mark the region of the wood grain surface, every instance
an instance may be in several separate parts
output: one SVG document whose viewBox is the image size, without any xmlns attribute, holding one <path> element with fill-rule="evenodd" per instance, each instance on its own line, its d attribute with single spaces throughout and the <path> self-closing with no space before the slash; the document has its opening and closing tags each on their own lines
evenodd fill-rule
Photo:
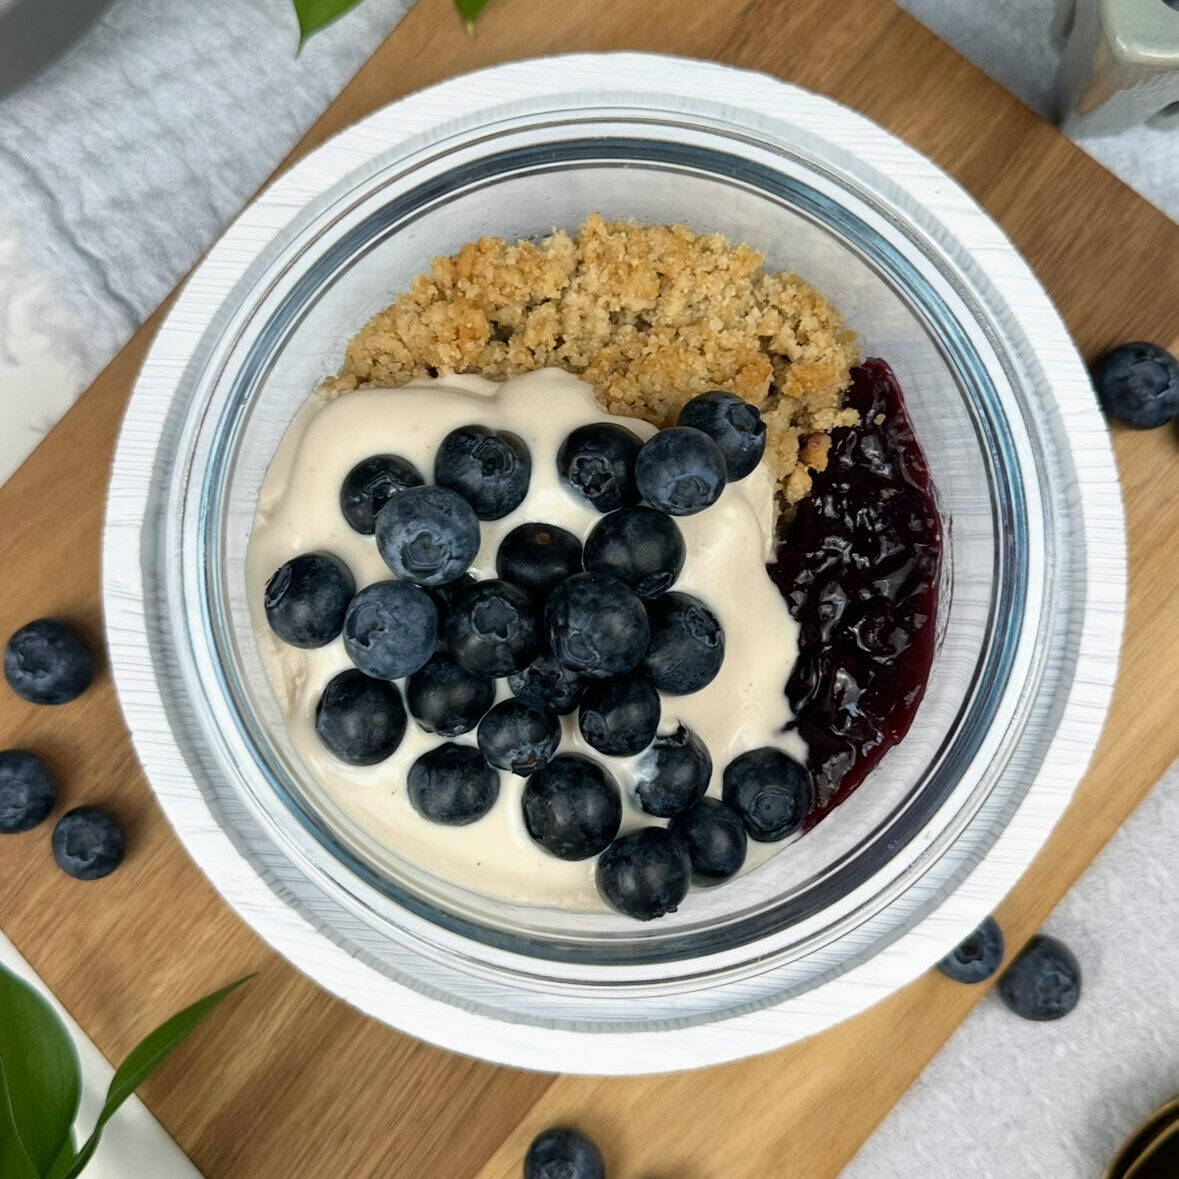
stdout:
<svg viewBox="0 0 1179 1179">
<path fill-rule="evenodd" d="M 46 826 L 0 845 L 0 925 L 110 1059 L 120 1058 L 144 1031 L 185 1002 L 250 969 L 262 973 L 189 1040 L 145 1087 L 145 1101 L 209 1179 L 310 1179 L 324 1176 L 505 1179 L 518 1175 L 529 1136 L 555 1120 L 580 1123 L 601 1140 L 614 1179 L 760 1179 L 770 1176 L 828 1179 L 840 1169 L 984 991 L 929 975 L 867 1013 L 817 1038 L 755 1060 L 697 1073 L 627 1080 L 555 1078 L 492 1067 L 418 1044 L 358 1015 L 294 972 L 225 907 L 173 837 L 136 765 L 106 674 L 80 701 L 40 710 L 0 692 L 0 747 L 29 747 L 49 757 L 65 783 L 59 810 L 85 802 L 110 802 L 130 824 L 130 855 L 120 872 L 100 883 L 75 883 L 52 865 Z M 374 108 L 429 82 L 484 64 L 553 52 L 634 48 L 706 57 L 770 72 L 853 105 L 920 148 L 957 177 L 1005 227 L 1044 281 L 1088 357 L 1126 339 L 1146 338 L 1179 349 L 1179 229 L 906 15 L 883 0 L 707 0 L 492 0 L 472 40 L 454 16 L 451 0 L 422 0 L 299 145 L 300 153 Z M 1171 429 L 1114 435 L 1128 509 L 1131 562 L 1129 625 L 1114 708 L 1096 759 L 1070 812 L 999 914 L 1012 946 L 1027 938 L 1179 751 L 1172 696 L 1179 676 L 1179 443 Z M 49 612 L 75 618 L 94 636 L 100 634 L 99 557 L 104 489 L 121 411 L 159 314 L 144 327 L 0 493 L 0 635 Z"/>
</svg>

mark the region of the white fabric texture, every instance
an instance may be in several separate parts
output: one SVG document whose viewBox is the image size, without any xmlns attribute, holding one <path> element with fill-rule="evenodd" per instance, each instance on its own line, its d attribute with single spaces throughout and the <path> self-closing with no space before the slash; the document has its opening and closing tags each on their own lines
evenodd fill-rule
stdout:
<svg viewBox="0 0 1179 1179">
<path fill-rule="evenodd" d="M 1099 1179 L 1119 1147 L 1148 1115 L 1179 1091 L 1179 939 L 1175 936 L 1179 873 L 1176 833 L 1179 828 L 1179 763 L 1175 764 L 1061 902 L 1044 928 L 1072 948 L 1082 966 L 1082 993 L 1077 1009 L 1056 1023 L 1029 1023 L 1011 1014 L 995 992 L 986 995 L 843 1172 L 845 1179 Z"/>
</svg>

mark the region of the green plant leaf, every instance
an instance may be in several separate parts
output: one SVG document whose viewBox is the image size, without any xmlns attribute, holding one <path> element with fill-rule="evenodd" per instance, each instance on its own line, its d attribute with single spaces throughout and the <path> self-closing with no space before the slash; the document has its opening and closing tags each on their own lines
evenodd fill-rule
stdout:
<svg viewBox="0 0 1179 1179">
<path fill-rule="evenodd" d="M 472 26 L 489 0 L 455 0 L 456 7 L 467 24 Z"/>
<path fill-rule="evenodd" d="M 39 1175 L 29 1158 L 17 1133 L 3 1060 L 0 1058 L 0 1179 L 39 1179 Z"/>
<path fill-rule="evenodd" d="M 304 46 L 308 38 L 340 17 L 358 4 L 361 0 L 293 0 L 300 31 L 300 50 Z"/>
<path fill-rule="evenodd" d="M 104 1104 L 91 1135 L 60 1179 L 75 1179 L 88 1163 L 98 1145 L 104 1126 L 133 1092 L 194 1029 L 200 1022 L 230 994 L 255 975 L 248 975 L 205 997 L 173 1016 L 144 1038 L 131 1052 L 117 1070 L 110 1084 Z"/>
<path fill-rule="evenodd" d="M 76 1050 L 64 1025 L 42 995 L 6 969 L 0 968 L 0 1059 L 4 1066 L 6 1095 L 4 1099 L 12 1125 L 13 1135 L 38 1177 L 47 1173 L 69 1135 L 77 1111 L 80 1092 L 80 1067 Z"/>
<path fill-rule="evenodd" d="M 73 1163 L 76 1157 L 76 1151 L 71 1133 L 64 1144 L 61 1151 L 46 1175 L 45 1179 L 55 1179 L 59 1176 L 64 1175 Z"/>
</svg>

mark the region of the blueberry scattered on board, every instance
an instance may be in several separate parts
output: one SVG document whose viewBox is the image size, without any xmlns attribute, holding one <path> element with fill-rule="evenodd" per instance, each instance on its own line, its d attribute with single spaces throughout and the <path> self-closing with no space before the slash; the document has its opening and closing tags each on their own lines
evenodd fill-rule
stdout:
<svg viewBox="0 0 1179 1179">
<path fill-rule="evenodd" d="M 1001 929 L 993 917 L 988 916 L 979 926 L 938 964 L 938 969 L 949 978 L 959 983 L 974 984 L 990 978 L 999 968 L 1005 952 L 1005 943 Z"/>
<path fill-rule="evenodd" d="M 107 807 L 88 805 L 72 809 L 59 819 L 53 830 L 51 843 L 54 857 L 60 868 L 69 875 L 80 880 L 94 880 L 107 876 L 116 869 L 123 860 L 125 849 L 125 839 L 123 829 L 117 817 Z"/>
<path fill-rule="evenodd" d="M 13 834 L 25 832 L 40 824 L 52 810 L 57 798 L 57 781 L 50 767 L 39 757 L 29 751 L 12 749 L 0 751 L 0 834 Z"/>
<path fill-rule="evenodd" d="M 58 619 L 44 618 L 29 623 L 13 633 L 6 646 L 4 656 L 4 670 L 8 684 L 17 695 L 34 704 L 55 705 L 67 703 L 77 698 L 92 682 L 95 670 L 94 657 L 84 638 L 76 628 Z"/>
<path fill-rule="evenodd" d="M 1071 951 L 1061 941 L 1046 935 L 1036 935 L 1024 947 L 998 980 L 998 991 L 1003 1001 L 1014 1014 L 1031 1021 L 1052 1021 L 1062 1018 L 1076 1007 L 1081 991 L 1081 967 Z"/>
<path fill-rule="evenodd" d="M 1099 364 L 1095 375 L 1098 397 L 1107 415 L 1135 428 L 1150 429 L 1164 425 L 1179 415 L 1179 363 L 1173 355 L 1156 345 L 1145 342 L 1133 342 L 1114 348 Z"/>
<path fill-rule="evenodd" d="M 17 630 L 5 648 L 5 676 L 11 688 L 29 702 L 42 705 L 61 705 L 78 697 L 92 682 L 95 669 L 94 656 L 79 630 L 59 620 L 51 618 L 36 620 Z M 112 873 L 122 861 L 125 850 L 125 835 L 117 817 L 105 806 L 80 806 L 66 813 L 55 825 L 50 840 L 55 861 L 65 873 L 82 880 L 95 880 Z M 58 781 L 47 763 L 31 751 L 14 749 L 0 751 L 0 834 L 19 834 L 33 829 L 47 818 L 57 801 Z"/>
<path fill-rule="evenodd" d="M 661 694 L 696 693 L 715 678 L 724 660 L 724 629 L 707 603 L 674 590 L 688 553 L 675 518 L 708 509 L 731 482 L 749 475 L 765 452 L 765 427 L 756 409 L 733 394 L 712 391 L 688 402 L 675 425 L 643 441 L 627 428 L 605 421 L 576 428 L 554 458 L 564 487 L 602 513 L 584 540 L 543 520 L 519 524 L 504 536 L 496 555 L 496 578 L 475 578 L 470 571 L 481 545 L 481 520 L 499 520 L 523 504 L 531 482 L 532 454 L 518 435 L 473 424 L 450 431 L 434 456 L 432 485 L 402 456 L 377 453 L 353 466 L 339 490 L 340 511 L 354 532 L 370 536 L 395 578 L 356 589 L 352 573 L 337 555 L 319 552 L 296 555 L 277 570 L 266 587 L 266 615 L 275 634 L 295 647 L 314 648 L 340 640 L 353 665 L 326 683 L 316 709 L 315 728 L 326 749 L 346 764 L 374 766 L 398 750 L 409 722 L 446 740 L 417 757 L 406 776 L 410 803 L 430 821 L 459 826 L 481 820 L 499 798 L 501 770 L 526 778 L 520 805 L 528 835 L 551 854 L 566 861 L 594 858 L 599 892 L 619 912 L 646 921 L 676 910 L 692 882 L 711 886 L 734 876 L 744 863 L 748 838 L 773 842 L 799 829 L 813 801 L 813 785 L 805 768 L 777 748 L 752 749 L 724 768 L 724 801 L 706 796 L 713 771 L 712 756 L 698 736 L 680 725 L 660 737 Z M 619 835 L 623 811 L 620 787 L 604 764 L 578 753 L 560 753 L 561 717 L 575 712 L 583 739 L 604 756 L 633 757 L 634 798 L 645 813 L 671 822 Z M 536 1176 L 583 1179 L 567 1169 L 536 1171 Z M 505 678 L 511 695 L 496 704 L 496 680 Z M 574 1141 L 557 1132 L 546 1151 Z"/>
<path fill-rule="evenodd" d="M 603 1158 L 599 1149 L 593 1141 L 579 1131 L 567 1128 L 553 1128 L 543 1132 L 533 1140 L 525 1157 L 523 1171 L 524 1179 L 605 1179 L 606 1172 Z"/>
</svg>

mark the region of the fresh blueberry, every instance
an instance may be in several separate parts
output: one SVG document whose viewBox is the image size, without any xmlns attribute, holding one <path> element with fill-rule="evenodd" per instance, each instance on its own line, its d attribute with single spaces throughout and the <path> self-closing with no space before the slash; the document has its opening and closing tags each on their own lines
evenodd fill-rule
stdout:
<svg viewBox="0 0 1179 1179">
<path fill-rule="evenodd" d="M 994 919 L 988 915 L 979 927 L 938 963 L 938 970 L 954 981 L 966 984 L 978 983 L 992 976 L 1000 966 L 1004 954 L 1005 946 L 1002 930 Z"/>
<path fill-rule="evenodd" d="M 584 685 L 581 677 L 558 662 L 551 655 L 541 654 L 525 669 L 508 676 L 508 686 L 515 697 L 535 707 L 562 715 L 570 714 L 578 705 Z"/>
<path fill-rule="evenodd" d="M 651 635 L 644 666 L 658 690 L 669 694 L 682 695 L 698 691 L 712 681 L 720 670 L 724 656 L 724 633 L 715 614 L 699 600 L 689 595 L 673 591 L 648 604 Z"/>
<path fill-rule="evenodd" d="M 620 792 L 612 776 L 599 764 L 579 754 L 560 754 L 530 777 L 523 792 L 522 807 L 525 824 L 531 837 L 553 855 L 564 860 L 583 860 L 598 854 L 611 844 L 621 823 L 622 811 Z"/>
<path fill-rule="evenodd" d="M 741 818 L 750 837 L 758 842 L 775 842 L 799 830 L 813 803 L 813 786 L 810 774 L 802 764 L 782 751 L 771 747 L 763 747 L 741 754 L 726 767 L 723 776 L 723 799 Z"/>
<path fill-rule="evenodd" d="M 353 765 L 371 765 L 386 759 L 397 749 L 405 733 L 406 716 L 400 693 L 396 686 L 386 681 L 369 677 L 357 670 L 349 669 L 334 676 L 326 685 L 317 706 L 315 724 L 316 732 L 327 749 L 340 760 Z"/>
<path fill-rule="evenodd" d="M 447 620 L 446 639 L 452 658 L 468 671 L 491 676 L 504 676 L 525 668 L 539 652 L 540 633 L 536 606 L 529 594 L 510 583 L 495 578 L 479 582 L 455 603 Z"/>
<path fill-rule="evenodd" d="M 485 759 L 493 766 L 526 778 L 549 761 L 556 752 L 561 736 L 560 722 L 555 714 L 535 708 L 517 699 L 507 699 L 492 707 L 480 721 L 477 735 L 479 748 Z"/>
<path fill-rule="evenodd" d="M 356 532 L 366 535 L 374 535 L 377 514 L 392 497 L 411 487 L 421 486 L 424 481 L 418 469 L 406 459 L 390 454 L 378 454 L 365 459 L 352 468 L 342 484 L 340 495 L 340 508 L 347 522 Z"/>
<path fill-rule="evenodd" d="M 524 1161 L 524 1179 L 605 1179 L 605 1167 L 602 1155 L 594 1142 L 576 1130 L 558 1128 L 545 1131 L 536 1137 L 530 1146 Z"/>
<path fill-rule="evenodd" d="M 45 618 L 28 623 L 13 634 L 5 649 L 4 668 L 7 681 L 15 693 L 30 703 L 50 705 L 67 703 L 78 697 L 92 682 L 95 669 L 94 658 L 85 640 L 77 629 L 57 619 Z"/>
<path fill-rule="evenodd" d="M 479 750 L 471 746 L 447 742 L 421 755 L 410 768 L 407 779 L 410 802 L 419 814 L 434 822 L 455 826 L 467 825 L 485 816 L 497 801 L 500 784 L 499 774 L 486 763 Z"/>
<path fill-rule="evenodd" d="M 348 605 L 355 592 L 354 579 L 347 566 L 332 554 L 317 552 L 300 555 L 281 565 L 266 584 L 264 602 L 267 619 L 272 630 L 284 641 L 293 646 L 310 649 L 324 646 L 340 634 Z"/>
<path fill-rule="evenodd" d="M 607 514 L 594 526 L 586 540 L 584 560 L 586 570 L 613 575 L 631 587 L 641 598 L 654 598 L 670 589 L 684 566 L 685 546 L 678 524 L 667 514 L 645 506 L 634 506 Z"/>
<path fill-rule="evenodd" d="M 427 590 L 436 607 L 438 623 L 438 649 L 445 650 L 445 628 L 447 619 L 454 604 L 471 588 L 476 584 L 476 580 L 470 573 L 465 573 L 455 580 L 435 587 L 431 587 Z"/>
<path fill-rule="evenodd" d="M 722 801 L 705 796 L 688 810 L 676 815 L 668 825 L 668 830 L 680 839 L 687 851 L 691 862 L 694 883 L 706 886 L 722 883 L 739 872 L 745 861 L 747 849 L 747 833 L 739 815 Z"/>
<path fill-rule="evenodd" d="M 531 461 L 527 445 L 516 435 L 506 431 L 494 431 L 482 426 L 470 425 L 452 430 L 443 440 L 436 454 L 434 472 L 435 483 L 457 493 L 467 501 L 480 519 L 493 520 L 506 516 L 524 500 L 529 488 Z"/>
<path fill-rule="evenodd" d="M 707 792 L 712 772 L 712 760 L 707 748 L 698 736 L 681 724 L 673 733 L 656 737 L 634 768 L 635 791 L 640 807 L 650 815 L 668 818 L 689 808 Z"/>
<path fill-rule="evenodd" d="M 90 805 L 76 808 L 64 814 L 54 827 L 51 840 L 53 855 L 59 867 L 70 876 L 80 880 L 93 880 L 108 876 L 124 860 L 125 840 L 123 829 L 117 817 L 106 807 Z"/>
<path fill-rule="evenodd" d="M 42 759 L 29 752 L 21 750 L 0 750 L 0 834 L 13 834 L 30 830 L 46 818 L 55 804 L 57 793 L 56 779 L 49 767 Z"/>
<path fill-rule="evenodd" d="M 620 580 L 601 573 L 582 573 L 569 578 L 552 592 L 544 610 L 545 628 L 551 651 L 559 662 L 572 671 L 593 678 L 604 678 L 625 673 L 636 667 L 646 653 L 650 636 L 650 625 L 641 599 Z"/>
<path fill-rule="evenodd" d="M 382 557 L 391 570 L 401 579 L 430 588 L 460 579 L 475 557 L 480 546 L 480 524 L 470 505 L 461 495 L 442 487 L 409 488 L 392 499 L 378 513 L 376 524 L 376 542 Z"/>
<path fill-rule="evenodd" d="M 635 463 L 636 480 L 643 499 L 651 506 L 675 516 L 690 515 L 703 510 L 717 501 L 726 484 L 726 465 L 724 455 L 716 443 L 701 431 L 677 425 L 660 431 L 643 444 Z"/>
<path fill-rule="evenodd" d="M 641 445 L 640 439 L 630 429 L 611 423 L 596 423 L 579 427 L 572 431 L 560 447 L 557 458 L 558 471 L 562 479 L 600 511 L 604 513 L 637 503 L 640 497 L 634 475 L 635 461 Z"/>
<path fill-rule="evenodd" d="M 343 629 L 344 646 L 351 659 L 362 672 L 375 678 L 393 680 L 409 675 L 423 666 L 435 650 L 437 641 L 437 608 L 425 590 L 406 582 L 384 581 L 371 584 L 355 595 L 347 609 Z"/>
<path fill-rule="evenodd" d="M 647 827 L 617 838 L 601 856 L 596 867 L 596 879 L 599 892 L 605 901 L 621 913 L 639 920 L 652 920 L 675 911 L 687 893 L 691 878 L 691 865 L 687 849 L 677 837 L 664 828 Z"/>
<path fill-rule="evenodd" d="M 1163 425 L 1179 415 L 1179 361 L 1167 351 L 1151 343 L 1137 342 L 1120 346 L 1109 353 L 1099 365 L 1096 384 L 1099 398 L 1106 414 L 1136 428 L 1148 429 Z"/>
<path fill-rule="evenodd" d="M 587 684 L 582 696 L 578 717 L 579 729 L 586 742 L 599 752 L 611 756 L 630 756 L 643 752 L 655 738 L 660 718 L 660 702 L 658 694 L 648 679 L 638 672 L 604 680 L 594 680 Z"/>
<path fill-rule="evenodd" d="M 1057 939 L 1044 935 L 1036 935 L 1027 944 L 1001 976 L 998 983 L 999 994 L 1010 1010 L 1022 1018 L 1034 1021 L 1050 1021 L 1062 1018 L 1073 1010 L 1080 998 L 1081 986 L 1081 967 L 1071 951 Z"/>
<path fill-rule="evenodd" d="M 561 582 L 582 569 L 581 543 L 571 532 L 553 525 L 541 523 L 524 523 L 515 528 L 501 541 L 496 560 L 498 576 L 517 585 L 539 599 L 544 599 Z"/>
<path fill-rule="evenodd" d="M 766 443 L 766 427 L 756 407 L 732 393 L 715 391 L 696 396 L 683 407 L 677 419 L 678 426 L 694 428 L 709 436 L 719 447 L 725 460 L 728 482 L 740 480 L 752 472 L 763 456 Z"/>
<path fill-rule="evenodd" d="M 406 701 L 409 711 L 424 730 L 445 737 L 454 737 L 473 729 L 492 704 L 495 696 L 495 681 L 490 677 L 470 672 L 459 666 L 447 652 L 437 652 L 424 666 L 409 677 L 406 684 Z"/>
</svg>

